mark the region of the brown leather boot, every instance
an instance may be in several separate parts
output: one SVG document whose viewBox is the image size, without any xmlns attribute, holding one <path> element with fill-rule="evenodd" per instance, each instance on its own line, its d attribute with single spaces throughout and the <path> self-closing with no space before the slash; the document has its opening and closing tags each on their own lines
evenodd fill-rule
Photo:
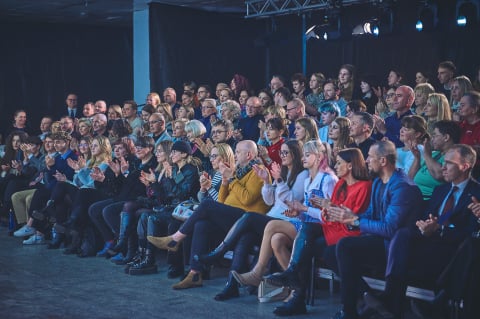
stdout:
<svg viewBox="0 0 480 319">
<path fill-rule="evenodd" d="M 203 283 L 202 276 L 201 272 L 196 273 L 192 271 L 190 271 L 188 275 L 180 282 L 172 286 L 173 289 L 186 289 L 199 287 L 203 286 Z"/>
</svg>

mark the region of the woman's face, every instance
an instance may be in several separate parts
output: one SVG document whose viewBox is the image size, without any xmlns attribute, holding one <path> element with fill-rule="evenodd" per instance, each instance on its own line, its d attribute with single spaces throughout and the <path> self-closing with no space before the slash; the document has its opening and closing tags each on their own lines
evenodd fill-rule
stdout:
<svg viewBox="0 0 480 319">
<path fill-rule="evenodd" d="M 179 138 L 185 136 L 185 134 L 186 134 L 184 129 L 184 125 L 181 124 L 177 122 L 178 123 L 174 123 L 174 125 L 172 133 L 173 137 Z"/>
<path fill-rule="evenodd" d="M 120 116 L 117 112 L 116 113 L 114 109 L 109 109 L 107 115 L 108 115 L 108 119 L 111 120 L 115 120 L 120 118 Z M 143 115 L 143 112 L 142 113 Z"/>
<path fill-rule="evenodd" d="M 230 83 L 230 88 L 234 93 L 236 89 L 236 84 L 234 79 L 232 79 Z"/>
<path fill-rule="evenodd" d="M 79 152 L 82 154 L 88 154 L 90 150 L 88 142 L 85 140 L 81 139 L 79 144 L 78 145 Z"/>
<path fill-rule="evenodd" d="M 150 113 L 146 112 L 147 111 L 142 111 L 141 114 L 142 120 L 144 123 L 148 122 L 149 116 L 150 118 Z"/>
<path fill-rule="evenodd" d="M 291 166 L 293 162 L 293 158 L 291 153 L 287 145 L 285 144 L 284 143 L 281 147 L 280 151 L 280 155 L 279 153 L 282 162 L 282 166 Z"/>
<path fill-rule="evenodd" d="M 281 138 L 282 131 L 279 131 L 279 130 L 275 128 L 270 125 L 267 125 L 267 132 L 266 130 L 267 138 L 271 141 L 276 141 Z"/>
<path fill-rule="evenodd" d="M 168 157 L 166 153 L 163 149 L 161 145 L 160 145 L 158 146 L 157 147 L 155 153 L 157 160 L 158 163 L 162 163 L 168 160 Z"/>
<path fill-rule="evenodd" d="M 258 96 L 261 102 L 262 107 L 267 107 L 271 102 L 271 100 L 267 93 L 261 92 Z"/>
<path fill-rule="evenodd" d="M 24 126 L 26 122 L 27 118 L 26 113 L 24 112 L 19 112 L 15 117 L 14 119 L 17 126 Z"/>
<path fill-rule="evenodd" d="M 179 109 L 178 107 L 177 114 L 177 118 L 183 118 L 187 119 L 187 111 L 185 107 L 180 107 Z"/>
<path fill-rule="evenodd" d="M 334 141 L 338 140 L 340 136 L 340 127 L 338 123 L 334 121 L 330 124 L 328 135 L 329 139 L 333 140 Z"/>
<path fill-rule="evenodd" d="M 228 100 L 229 98 L 229 94 L 227 90 L 221 90 L 219 98 L 220 103 L 222 103 Z"/>
<path fill-rule="evenodd" d="M 209 157 L 211 163 L 212 165 L 212 167 L 216 172 L 219 168 L 219 163 L 223 161 L 222 160 L 216 147 L 213 147 L 211 151 Z"/>
<path fill-rule="evenodd" d="M 296 122 L 295 127 L 294 134 L 296 139 L 298 140 L 302 140 L 303 141 L 306 137 L 306 132 L 304 127 L 297 123 Z"/>
<path fill-rule="evenodd" d="M 194 135 L 192 131 L 186 131 L 186 135 L 188 140 L 193 143 L 194 143 L 196 138 L 198 137 Z"/>
<path fill-rule="evenodd" d="M 412 128 L 408 128 L 404 126 L 402 126 L 400 130 L 400 134 L 399 139 L 404 143 L 408 142 L 409 141 L 415 141 L 417 138 L 417 132 Z"/>
<path fill-rule="evenodd" d="M 181 162 L 184 158 L 185 153 L 180 152 L 176 150 L 172 150 L 170 154 L 170 157 L 173 164 L 177 164 Z"/>
<path fill-rule="evenodd" d="M 239 96 L 239 101 L 240 105 L 245 105 L 247 100 L 249 97 L 248 93 L 246 93 L 248 92 L 244 90 L 242 91 L 241 92 Z"/>
<path fill-rule="evenodd" d="M 467 97 L 465 96 L 460 99 L 459 107 L 458 111 L 461 116 L 465 119 L 470 117 L 478 112 L 478 107 L 475 106 L 470 103 L 470 99 Z"/>
<path fill-rule="evenodd" d="M 388 77 L 387 76 L 388 85 L 391 86 L 392 86 L 399 82 L 399 78 L 397 74 L 397 73 L 393 72 L 395 71 L 390 71 Z"/>
<path fill-rule="evenodd" d="M 310 79 L 309 84 L 310 89 L 315 90 L 315 89 L 319 89 L 320 87 L 320 83 L 316 77 L 317 76 L 312 75 Z"/>
<path fill-rule="evenodd" d="M 462 97 L 464 93 L 460 87 L 458 81 L 454 81 L 451 87 L 451 96 L 453 101 L 455 102 L 459 102 Z"/>
<path fill-rule="evenodd" d="M 88 134 L 89 134 L 90 130 L 90 128 L 87 124 L 83 123 L 80 123 L 79 126 L 79 131 L 80 135 L 84 136 Z"/>
<path fill-rule="evenodd" d="M 124 146 L 125 145 L 119 144 L 114 146 L 114 154 L 115 158 L 123 158 L 127 155 L 127 151 Z"/>
<path fill-rule="evenodd" d="M 189 105 L 191 104 L 193 100 L 193 96 L 191 97 L 185 94 L 183 94 L 182 97 L 182 104 L 185 105 Z"/>
<path fill-rule="evenodd" d="M 428 100 L 427 101 L 424 112 L 425 114 L 425 116 L 429 117 L 434 118 L 438 115 L 438 111 L 437 107 Z"/>
<path fill-rule="evenodd" d="M 227 107 L 223 106 L 221 108 L 221 112 L 222 118 L 226 120 L 230 120 L 230 122 L 233 118 L 233 115 L 231 109 Z"/>
<path fill-rule="evenodd" d="M 20 149 L 21 141 L 21 139 L 19 135 L 16 135 L 12 137 L 12 147 L 15 151 L 16 150 Z"/>
<path fill-rule="evenodd" d="M 331 112 L 321 112 L 321 116 L 322 122 L 326 125 L 328 125 L 333 122 L 336 117 L 336 114 Z"/>
<path fill-rule="evenodd" d="M 138 159 L 143 160 L 147 158 L 148 158 L 148 154 L 149 156 L 152 149 L 151 147 L 135 146 L 135 154 Z"/>
<path fill-rule="evenodd" d="M 427 79 L 421 72 L 417 72 L 416 74 L 416 78 L 415 80 L 416 84 L 425 83 L 427 83 Z"/>
<path fill-rule="evenodd" d="M 319 154 L 308 152 L 304 152 L 303 155 L 302 162 L 303 160 L 303 165 L 305 169 L 310 169 L 318 167 L 319 164 L 322 158 L 323 154 Z"/>
<path fill-rule="evenodd" d="M 370 85 L 367 82 L 361 81 L 360 86 L 362 93 L 366 94 L 367 93 L 371 91 Z"/>
<path fill-rule="evenodd" d="M 428 95 L 426 92 L 417 91 L 416 93 L 415 91 L 415 103 L 417 107 L 421 107 L 425 106 L 427 101 Z"/>
<path fill-rule="evenodd" d="M 395 90 L 393 89 L 389 89 L 387 92 L 385 100 L 388 107 L 390 108 L 392 107 L 395 95 Z"/>
<path fill-rule="evenodd" d="M 336 175 L 340 178 L 344 178 L 350 174 L 351 173 L 352 165 L 344 160 L 339 156 L 336 156 L 336 162 L 334 167 L 336 172 Z"/>
<path fill-rule="evenodd" d="M 90 147 L 92 155 L 93 156 L 99 156 L 101 154 L 101 150 L 99 142 L 95 139 L 94 139 L 91 144 Z"/>
<path fill-rule="evenodd" d="M 339 72 L 338 79 L 340 84 L 345 84 L 349 83 L 351 79 L 351 75 L 350 72 L 346 69 L 342 68 Z"/>
</svg>

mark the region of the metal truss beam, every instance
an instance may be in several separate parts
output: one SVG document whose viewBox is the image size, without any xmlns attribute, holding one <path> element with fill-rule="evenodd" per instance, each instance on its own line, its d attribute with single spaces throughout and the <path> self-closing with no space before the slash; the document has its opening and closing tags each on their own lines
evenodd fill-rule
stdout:
<svg viewBox="0 0 480 319">
<path fill-rule="evenodd" d="M 245 18 L 256 18 L 269 17 L 278 15 L 297 14 L 309 11 L 334 8 L 337 6 L 345 6 L 366 3 L 374 3 L 379 0 L 303 0 L 247 0 L 245 3 L 247 7 Z"/>
</svg>

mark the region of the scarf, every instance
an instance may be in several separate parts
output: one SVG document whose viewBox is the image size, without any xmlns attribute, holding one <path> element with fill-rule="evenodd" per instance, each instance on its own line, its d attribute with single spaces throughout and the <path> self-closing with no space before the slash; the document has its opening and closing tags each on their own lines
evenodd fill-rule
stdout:
<svg viewBox="0 0 480 319">
<path fill-rule="evenodd" d="M 249 173 L 253 166 L 253 165 L 257 164 L 257 165 L 261 163 L 259 160 L 255 159 L 253 159 L 244 167 L 237 167 L 235 173 L 235 177 L 239 180 L 241 180 L 245 175 Z"/>
</svg>

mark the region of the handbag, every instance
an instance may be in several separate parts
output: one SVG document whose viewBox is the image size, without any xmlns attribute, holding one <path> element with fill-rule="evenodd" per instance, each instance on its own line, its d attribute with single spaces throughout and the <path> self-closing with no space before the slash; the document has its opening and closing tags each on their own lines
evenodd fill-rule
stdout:
<svg viewBox="0 0 480 319">
<path fill-rule="evenodd" d="M 258 288 L 258 299 L 260 303 L 279 301 L 286 299 L 289 295 L 290 291 L 288 287 L 280 287 L 274 286 L 268 283 L 264 280 L 260 283 L 260 284 Z"/>
<path fill-rule="evenodd" d="M 200 204 L 192 199 L 181 202 L 175 208 L 172 213 L 172 217 L 178 220 L 183 221 L 187 220 L 193 213 L 198 206 Z"/>
</svg>

